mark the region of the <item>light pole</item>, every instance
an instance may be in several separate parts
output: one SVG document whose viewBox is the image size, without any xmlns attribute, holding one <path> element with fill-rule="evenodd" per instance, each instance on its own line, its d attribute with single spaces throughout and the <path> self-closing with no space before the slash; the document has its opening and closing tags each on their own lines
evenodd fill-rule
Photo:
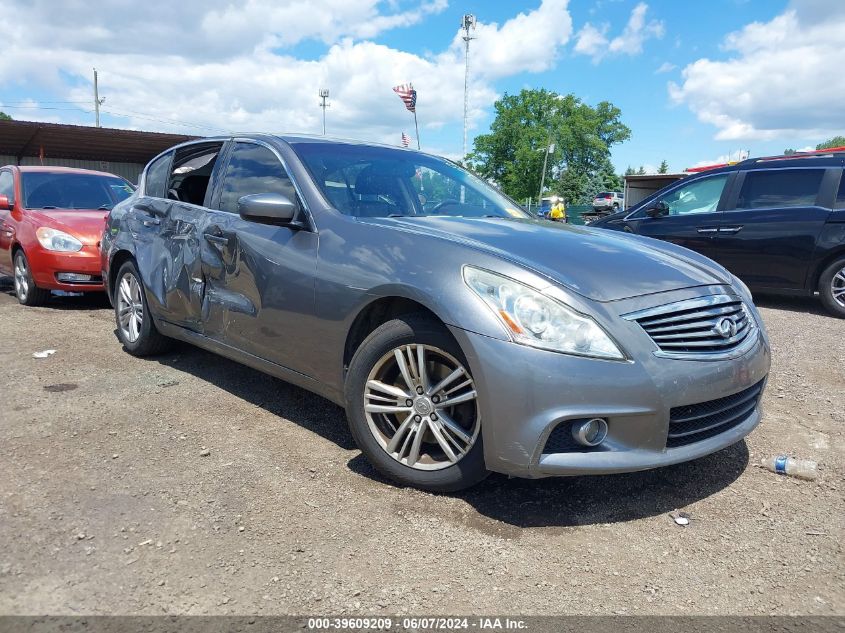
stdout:
<svg viewBox="0 0 845 633">
<path fill-rule="evenodd" d="M 467 153 L 468 119 L 468 88 L 469 66 L 469 49 L 470 41 L 475 38 L 469 32 L 475 29 L 476 23 L 476 17 L 472 14 L 465 14 L 462 18 L 461 27 L 464 31 L 462 38 L 465 43 L 465 71 L 464 94 L 463 140 L 463 159 L 465 160 Z"/>
<path fill-rule="evenodd" d="M 538 210 L 542 205 L 542 192 L 543 194 L 545 176 L 547 168 L 547 161 L 549 154 L 554 152 L 555 145 L 551 141 L 551 129 L 549 129 L 547 143 L 544 148 L 544 155 L 543 168 L 541 178 L 540 188 L 538 196 Z"/>
<path fill-rule="evenodd" d="M 105 97 L 100 99 L 98 95 L 98 74 L 96 68 L 93 69 L 94 89 L 95 120 L 95 126 L 100 128 L 100 106 L 105 102 Z"/>
<path fill-rule="evenodd" d="M 329 96 L 329 90 L 324 88 L 320 89 L 318 94 L 321 99 L 321 103 L 317 105 L 322 108 L 322 134 L 325 135 L 326 133 L 326 108 L 331 106 L 327 104 L 327 100 Z"/>
</svg>

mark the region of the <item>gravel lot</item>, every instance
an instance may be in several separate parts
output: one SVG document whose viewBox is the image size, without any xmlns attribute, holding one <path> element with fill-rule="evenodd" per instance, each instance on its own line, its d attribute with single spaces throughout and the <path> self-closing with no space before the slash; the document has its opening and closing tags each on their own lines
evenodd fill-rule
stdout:
<svg viewBox="0 0 845 633">
<path fill-rule="evenodd" d="M 759 301 L 774 344 L 774 366 L 764 403 L 764 422 L 746 441 L 694 463 L 630 475 L 525 481 L 493 476 L 475 490 L 456 496 L 439 496 L 393 487 L 374 473 L 353 446 L 341 409 L 316 396 L 188 345 L 158 359 L 138 360 L 123 352 L 113 333 L 113 314 L 103 299 L 62 298 L 43 308 L 20 307 L 6 285 L 0 295 L 2 421 L 0 435 L 0 614 L 272 614 L 624 613 L 629 614 L 845 614 L 843 435 L 845 424 L 845 322 L 825 316 L 812 301 L 765 299 Z M 821 475 L 815 483 L 783 478 L 754 466 L 762 457 L 784 452 L 819 461 Z M 676 508 L 690 513 L 691 524 L 680 528 L 668 515 Z M 33 351 L 58 350 L 47 359 L 33 359 Z"/>
</svg>

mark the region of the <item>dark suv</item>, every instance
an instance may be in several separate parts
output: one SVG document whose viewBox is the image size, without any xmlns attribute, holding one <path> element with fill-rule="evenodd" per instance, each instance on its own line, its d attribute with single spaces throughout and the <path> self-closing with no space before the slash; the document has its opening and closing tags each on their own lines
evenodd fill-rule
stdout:
<svg viewBox="0 0 845 633">
<path fill-rule="evenodd" d="M 699 252 L 722 264 L 746 283 L 753 291 L 800 295 L 818 295 L 831 313 L 845 319 L 845 177 L 843 173 L 845 151 L 837 150 L 753 159 L 692 175 L 658 192 L 632 208 L 596 221 L 592 226 L 628 232 L 673 242 Z"/>
</svg>

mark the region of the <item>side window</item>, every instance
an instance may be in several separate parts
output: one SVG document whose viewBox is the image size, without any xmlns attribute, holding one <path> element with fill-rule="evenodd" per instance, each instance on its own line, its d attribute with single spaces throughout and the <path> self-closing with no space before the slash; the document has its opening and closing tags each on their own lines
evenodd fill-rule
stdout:
<svg viewBox="0 0 845 633">
<path fill-rule="evenodd" d="M 199 206 L 204 206 L 212 173 L 223 144 L 222 142 L 192 144 L 181 148 L 175 152 L 166 187 L 167 198 Z"/>
<path fill-rule="evenodd" d="M 7 170 L 3 171 L 0 171 L 0 195 L 6 195 L 10 203 L 14 204 L 14 179 L 12 173 Z"/>
<path fill-rule="evenodd" d="M 811 206 L 815 204 L 821 182 L 824 174 L 824 170 L 818 169 L 799 169 L 789 170 L 781 169 L 779 170 L 755 171 L 747 172 L 736 205 L 738 209 Z"/>
<path fill-rule="evenodd" d="M 172 153 L 168 153 L 155 160 L 148 168 L 145 180 L 144 191 L 145 195 L 153 197 L 164 198 L 166 191 L 166 185 L 169 174 L 169 170 Z"/>
<path fill-rule="evenodd" d="M 845 209 L 845 170 L 842 174 L 838 191 L 835 203 L 833 208 L 840 209 Z"/>
<path fill-rule="evenodd" d="M 285 195 L 292 201 L 297 202 L 296 192 L 292 182 L 278 158 L 271 150 L 261 145 L 250 143 L 237 143 L 234 147 L 224 174 L 219 206 L 220 210 L 238 214 L 238 201 L 242 196 L 265 193 L 277 193 Z"/>
<path fill-rule="evenodd" d="M 658 200 L 668 203 L 670 216 L 685 215 L 715 212 L 728 179 L 727 173 L 715 176 L 697 180 L 682 185 Z"/>
</svg>

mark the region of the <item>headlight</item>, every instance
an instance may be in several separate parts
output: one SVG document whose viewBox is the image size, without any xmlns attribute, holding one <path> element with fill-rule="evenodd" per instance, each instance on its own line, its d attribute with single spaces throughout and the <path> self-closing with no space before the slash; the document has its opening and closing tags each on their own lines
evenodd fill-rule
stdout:
<svg viewBox="0 0 845 633">
<path fill-rule="evenodd" d="M 625 356 L 602 328 L 590 317 L 577 313 L 571 308 L 523 284 L 506 277 L 466 265 L 463 272 L 465 282 L 487 305 L 497 316 L 515 342 L 552 351 L 591 357 L 623 360 Z"/>
<path fill-rule="evenodd" d="M 36 230 L 37 239 L 44 248 L 51 251 L 68 252 L 77 252 L 81 250 L 83 246 L 80 240 L 73 236 L 56 229 L 44 227 L 41 227 Z"/>
</svg>

